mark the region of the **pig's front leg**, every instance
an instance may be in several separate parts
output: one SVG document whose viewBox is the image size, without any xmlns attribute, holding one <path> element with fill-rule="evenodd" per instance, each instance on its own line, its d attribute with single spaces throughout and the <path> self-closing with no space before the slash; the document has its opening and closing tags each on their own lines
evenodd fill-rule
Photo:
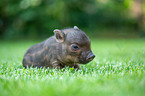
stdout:
<svg viewBox="0 0 145 96">
<path fill-rule="evenodd" d="M 55 62 L 52 64 L 52 68 L 57 69 L 61 69 L 65 67 L 66 66 L 61 65 L 59 62 Z"/>
<path fill-rule="evenodd" d="M 73 68 L 74 66 L 74 69 L 78 69 L 76 70 L 81 69 L 80 65 L 79 64 L 74 64 Z"/>
</svg>

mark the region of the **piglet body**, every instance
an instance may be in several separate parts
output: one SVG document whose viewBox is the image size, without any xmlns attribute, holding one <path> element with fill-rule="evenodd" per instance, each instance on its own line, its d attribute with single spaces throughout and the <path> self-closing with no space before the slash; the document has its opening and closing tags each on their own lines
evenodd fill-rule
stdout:
<svg viewBox="0 0 145 96">
<path fill-rule="evenodd" d="M 51 37 L 42 42 L 32 46 L 26 52 L 23 59 L 23 66 L 26 67 L 36 67 L 57 68 L 63 68 L 66 66 L 73 67 L 77 69 L 80 69 L 79 63 L 84 64 L 88 63 L 89 62 L 94 59 L 95 55 L 92 52 L 90 46 L 90 41 L 87 35 L 81 30 L 76 26 L 73 27 L 75 28 L 69 28 L 61 30 L 55 29 L 54 31 L 55 35 Z"/>
</svg>

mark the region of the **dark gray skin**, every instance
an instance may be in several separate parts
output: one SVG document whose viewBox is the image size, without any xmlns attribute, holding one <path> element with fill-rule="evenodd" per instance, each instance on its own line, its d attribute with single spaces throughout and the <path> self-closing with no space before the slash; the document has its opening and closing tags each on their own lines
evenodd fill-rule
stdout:
<svg viewBox="0 0 145 96">
<path fill-rule="evenodd" d="M 95 58 L 95 56 L 92 52 L 90 46 L 90 41 L 87 35 L 81 30 L 76 26 L 73 27 L 75 28 L 69 28 L 61 30 L 55 29 L 54 31 L 55 35 L 42 42 L 35 45 L 34 45 L 27 50 L 24 56 L 23 62 L 23 66 L 26 67 L 36 67 L 41 68 L 39 67 L 54 68 L 63 68 L 66 66 L 73 67 L 76 69 L 80 69 L 80 67 L 79 63 L 84 64 L 86 64 L 91 61 Z"/>
</svg>

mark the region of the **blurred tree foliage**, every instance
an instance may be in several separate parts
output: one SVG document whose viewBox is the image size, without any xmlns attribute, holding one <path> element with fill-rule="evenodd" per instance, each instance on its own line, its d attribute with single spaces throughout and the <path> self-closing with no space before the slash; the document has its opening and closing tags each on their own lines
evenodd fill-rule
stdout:
<svg viewBox="0 0 145 96">
<path fill-rule="evenodd" d="M 53 32 L 52 32 L 55 28 L 59 28 L 59 29 L 76 25 L 82 29 L 85 28 L 91 31 L 96 29 L 99 28 L 105 29 L 114 28 L 116 29 L 127 28 L 133 29 L 136 25 L 138 20 L 129 15 L 130 10 L 133 0 L 0 0 L 0 38 L 23 38 L 27 37 L 34 38 L 40 38 L 47 37 L 53 34 Z"/>
</svg>

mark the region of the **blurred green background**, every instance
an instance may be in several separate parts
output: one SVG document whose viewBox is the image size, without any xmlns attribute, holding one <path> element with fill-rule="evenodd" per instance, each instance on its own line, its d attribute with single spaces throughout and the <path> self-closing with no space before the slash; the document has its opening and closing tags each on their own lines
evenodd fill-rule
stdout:
<svg viewBox="0 0 145 96">
<path fill-rule="evenodd" d="M 66 28 L 68 27 L 72 27 L 75 25 L 86 32 L 89 35 L 93 38 L 98 38 L 102 37 L 109 38 L 116 38 L 120 37 L 131 38 L 145 37 L 145 30 L 144 23 L 145 19 L 143 15 L 145 14 L 145 1 L 141 0 L 0 0 L 0 39 L 43 39 L 53 35 L 53 30 L 57 28 L 58 29 Z"/>
<path fill-rule="evenodd" d="M 142 37 L 145 37 L 145 0 L 0 0 L 0 96 L 58 96 L 89 96 L 87 95 L 95 96 L 99 95 L 104 96 L 145 96 L 145 39 Z M 72 68 L 68 68 L 60 70 L 50 69 L 41 69 L 33 68 L 27 69 L 23 68 L 22 63 L 23 57 L 26 50 L 31 46 L 53 35 L 53 30 L 57 28 L 58 29 L 69 28 L 67 27 L 77 26 L 84 31 L 91 39 L 91 46 L 92 50 L 96 57 L 93 61 L 86 65 L 81 65 L 82 70 L 78 71 L 74 71 Z"/>
</svg>

